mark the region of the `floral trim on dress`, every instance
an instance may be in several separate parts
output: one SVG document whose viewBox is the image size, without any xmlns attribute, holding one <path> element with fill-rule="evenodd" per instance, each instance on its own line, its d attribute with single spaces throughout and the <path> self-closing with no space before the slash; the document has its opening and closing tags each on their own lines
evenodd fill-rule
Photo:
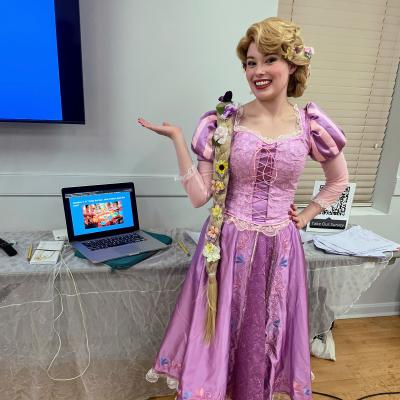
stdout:
<svg viewBox="0 0 400 400">
<path fill-rule="evenodd" d="M 254 231 L 262 233 L 267 236 L 274 236 L 282 229 L 290 224 L 291 220 L 289 219 L 285 220 L 282 222 L 275 224 L 256 224 L 252 222 L 243 220 L 235 216 L 226 214 L 224 216 L 224 221 L 229 223 L 233 223 L 239 231 L 243 231 L 247 230 Z"/>
<path fill-rule="evenodd" d="M 147 373 L 146 376 L 146 380 L 151 383 L 155 383 L 160 379 L 158 378 L 162 377 L 166 378 L 166 382 L 169 388 L 173 390 L 177 390 L 179 385 L 179 381 L 174 378 L 173 378 L 166 374 L 160 374 L 156 372 L 152 367 Z"/>
<path fill-rule="evenodd" d="M 176 399 L 189 400 L 227 400 L 227 397 L 224 395 L 218 394 L 208 391 L 203 388 L 200 388 L 193 391 L 187 390 L 183 391 L 178 391 L 178 395 L 177 395 Z"/>
<path fill-rule="evenodd" d="M 193 390 L 185 390 L 183 391 L 179 389 L 179 381 L 176 379 L 171 377 L 167 374 L 162 373 L 158 373 L 152 368 L 146 373 L 146 380 L 152 383 L 156 383 L 160 377 L 165 377 L 169 389 L 177 390 L 177 395 L 176 399 L 189 400 L 227 400 L 226 396 L 221 394 L 211 392 L 201 387 Z"/>
</svg>

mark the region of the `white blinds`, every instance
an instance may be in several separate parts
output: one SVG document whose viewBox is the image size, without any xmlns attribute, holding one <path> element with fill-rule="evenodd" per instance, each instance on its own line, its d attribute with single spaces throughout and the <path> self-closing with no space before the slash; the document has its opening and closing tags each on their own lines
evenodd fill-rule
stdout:
<svg viewBox="0 0 400 400">
<path fill-rule="evenodd" d="M 311 74 L 307 88 L 301 99 L 292 99 L 302 106 L 312 100 L 320 106 L 346 133 L 347 141 L 344 152 L 348 165 L 350 182 L 356 182 L 357 186 L 354 205 L 371 205 L 376 176 L 383 144 L 388 114 L 390 109 L 400 54 L 400 0 L 353 0 L 349 1 L 337 0 L 279 0 L 278 16 L 291 21 L 300 26 L 305 45 L 314 47 L 315 53 L 311 63 Z M 323 171 L 318 163 L 312 160 L 307 162 L 307 166 L 299 183 L 296 199 L 296 204 L 308 204 L 310 199 L 315 180 L 324 180 Z"/>
</svg>

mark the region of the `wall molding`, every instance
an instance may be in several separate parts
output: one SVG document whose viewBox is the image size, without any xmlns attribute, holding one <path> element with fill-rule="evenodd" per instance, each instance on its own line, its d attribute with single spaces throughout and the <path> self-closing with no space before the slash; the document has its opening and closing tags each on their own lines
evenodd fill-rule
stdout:
<svg viewBox="0 0 400 400">
<path fill-rule="evenodd" d="M 51 173 L 42 172 L 28 173 L 3 173 L 0 174 L 0 196 L 26 197 L 31 196 L 41 196 L 52 197 L 61 195 L 61 188 L 65 187 L 89 185 L 134 181 L 135 187 L 136 195 L 140 197 L 184 197 L 186 195 L 180 182 L 174 175 L 148 175 L 114 174 L 105 173 L 87 174 Z"/>
<path fill-rule="evenodd" d="M 396 182 L 396 184 L 393 195 L 396 196 L 400 196 L 400 176 L 398 176 Z"/>
<path fill-rule="evenodd" d="M 347 313 L 339 317 L 338 319 L 361 318 L 368 317 L 389 316 L 400 315 L 400 302 L 390 302 L 386 303 L 360 304 L 356 304 L 351 307 Z"/>
</svg>

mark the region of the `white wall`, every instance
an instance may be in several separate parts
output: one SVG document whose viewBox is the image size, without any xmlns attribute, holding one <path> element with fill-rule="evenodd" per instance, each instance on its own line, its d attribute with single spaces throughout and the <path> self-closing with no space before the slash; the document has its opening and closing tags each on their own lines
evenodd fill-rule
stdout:
<svg viewBox="0 0 400 400">
<path fill-rule="evenodd" d="M 188 142 L 200 115 L 205 111 L 214 107 L 218 96 L 228 89 L 233 90 L 235 100 L 244 103 L 251 98 L 234 48 L 250 23 L 277 13 L 277 1 L 252 0 L 250 8 L 244 1 L 180 0 L 159 1 L 153 0 L 80 0 L 85 101 L 87 122 L 86 126 L 0 123 L 0 231 L 41 230 L 63 227 L 64 219 L 60 194 L 60 187 L 132 180 L 136 182 L 142 226 L 149 228 L 177 226 L 198 229 L 207 214 L 207 208 L 193 209 L 175 178 L 177 167 L 172 145 L 165 139 L 149 133 L 135 123 L 139 115 L 157 122 L 168 120 L 182 125 Z M 400 180 L 395 178 L 399 163 L 400 138 L 396 129 L 400 125 L 399 82 L 398 78 L 375 195 L 376 200 L 373 208 L 353 208 L 350 222 L 359 224 L 400 243 Z M 359 301 L 358 314 L 374 309 L 375 304 L 389 312 L 398 312 L 400 301 L 400 262 L 388 269 L 378 281 Z"/>
<path fill-rule="evenodd" d="M 201 114 L 215 107 L 218 97 L 227 90 L 232 90 L 236 99 L 247 101 L 250 96 L 235 49 L 238 41 L 252 22 L 277 13 L 277 3 L 254 0 L 250 8 L 240 1 L 194 1 L 171 0 L 167 2 L 152 0 L 80 0 L 85 101 L 87 122 L 85 126 L 5 123 L 0 124 L 0 206 L 8 210 L 1 219 L 1 230 L 46 229 L 62 226 L 64 222 L 61 200 L 59 196 L 61 187 L 133 180 L 140 199 L 140 212 L 142 224 L 147 227 L 176 225 L 197 227 L 204 214 L 204 210 L 192 210 L 179 183 L 173 179 L 178 172 L 173 145 L 166 139 L 150 132 L 139 126 L 136 121 L 139 115 L 157 122 L 168 120 L 181 125 L 189 142 Z"/>
</svg>

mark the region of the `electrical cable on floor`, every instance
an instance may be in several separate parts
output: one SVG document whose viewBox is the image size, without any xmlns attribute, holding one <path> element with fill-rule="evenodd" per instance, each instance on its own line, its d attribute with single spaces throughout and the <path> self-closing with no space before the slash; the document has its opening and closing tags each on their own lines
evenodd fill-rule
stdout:
<svg viewBox="0 0 400 400">
<path fill-rule="evenodd" d="M 381 392 L 379 393 L 371 394 L 355 399 L 356 400 L 366 400 L 364 399 L 380 396 L 396 394 L 400 394 L 400 392 Z M 333 395 L 320 392 L 312 391 L 313 394 L 317 394 L 323 396 L 333 399 L 338 400 L 345 400 L 341 398 Z"/>
<path fill-rule="evenodd" d="M 317 394 L 323 396 L 328 397 L 332 399 L 339 400 L 345 400 L 341 398 L 333 395 L 319 392 L 313 391 L 312 392 L 313 394 Z"/>
<path fill-rule="evenodd" d="M 367 395 L 357 399 L 355 400 L 362 400 L 373 397 L 385 395 L 400 394 L 400 392 L 381 392 L 379 393 Z"/>
</svg>

